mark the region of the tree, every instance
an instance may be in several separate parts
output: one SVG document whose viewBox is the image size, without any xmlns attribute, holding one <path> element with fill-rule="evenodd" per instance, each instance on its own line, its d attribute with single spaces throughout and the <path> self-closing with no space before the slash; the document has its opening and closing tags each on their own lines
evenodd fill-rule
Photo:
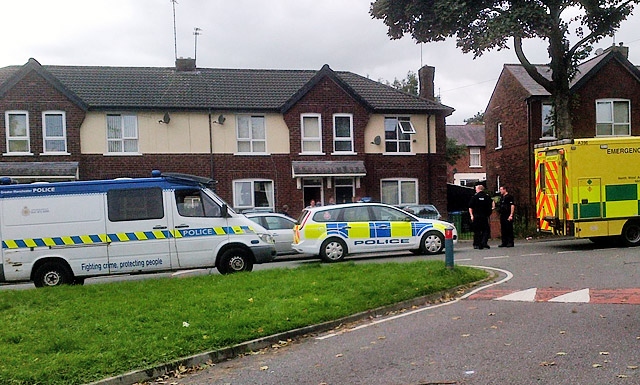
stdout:
<svg viewBox="0 0 640 385">
<path fill-rule="evenodd" d="M 448 164 L 452 166 L 456 164 L 459 159 L 466 154 L 467 148 L 465 145 L 459 144 L 457 143 L 456 139 L 450 138 L 446 138 L 446 153 L 445 158 Z"/>
<path fill-rule="evenodd" d="M 383 83 L 390 86 L 394 88 L 413 95 L 418 96 L 418 88 L 419 82 L 416 73 L 412 71 L 408 71 L 406 78 L 402 80 L 394 79 L 393 83 L 389 83 L 388 81 L 384 81 Z"/>
<path fill-rule="evenodd" d="M 472 124 L 484 124 L 484 112 L 478 112 L 472 117 L 464 120 L 464 121 L 467 125 Z"/>
<path fill-rule="evenodd" d="M 453 0 L 374 0 L 369 13 L 375 18 L 384 20 L 390 38 L 397 39 L 408 33 L 418 42 L 433 42 L 456 36 L 458 46 L 465 53 L 473 52 L 475 58 L 492 49 L 508 49 L 508 41 L 512 39 L 515 53 L 522 66 L 533 79 L 550 93 L 554 108 L 553 121 L 559 138 L 573 138 L 570 105 L 570 83 L 576 73 L 577 65 L 587 57 L 592 49 L 592 45 L 607 36 L 612 36 L 640 0 L 475 0 L 471 1 Z M 539 38 L 548 42 L 550 79 L 539 72 L 536 66 L 530 63 L 523 50 L 522 39 Z M 577 40 L 571 46 L 570 38 Z"/>
</svg>

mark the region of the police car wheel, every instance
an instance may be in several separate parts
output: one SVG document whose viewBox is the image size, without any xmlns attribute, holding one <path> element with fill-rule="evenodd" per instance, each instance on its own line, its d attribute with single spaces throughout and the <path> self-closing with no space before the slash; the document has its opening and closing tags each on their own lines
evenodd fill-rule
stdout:
<svg viewBox="0 0 640 385">
<path fill-rule="evenodd" d="M 345 243 L 341 239 L 335 238 L 331 238 L 324 241 L 321 246 L 320 251 L 320 255 L 322 259 L 326 262 L 335 262 L 342 261 L 345 257 L 347 253 L 347 248 Z"/>
<path fill-rule="evenodd" d="M 225 251 L 222 255 L 220 259 L 220 263 L 218 266 L 218 271 L 222 274 L 227 274 L 245 271 L 250 272 L 253 268 L 253 264 L 251 260 L 246 251 L 240 248 L 233 248 Z"/>
<path fill-rule="evenodd" d="M 47 287 L 58 286 L 72 283 L 72 274 L 67 267 L 59 263 L 53 262 L 48 262 L 39 267 L 34 276 L 34 283 L 36 287 Z"/>
<path fill-rule="evenodd" d="M 423 254 L 437 254 L 443 251 L 444 247 L 444 239 L 443 235 L 439 232 L 435 231 L 430 231 L 425 234 L 422 238 L 421 243 L 421 250 Z"/>
</svg>

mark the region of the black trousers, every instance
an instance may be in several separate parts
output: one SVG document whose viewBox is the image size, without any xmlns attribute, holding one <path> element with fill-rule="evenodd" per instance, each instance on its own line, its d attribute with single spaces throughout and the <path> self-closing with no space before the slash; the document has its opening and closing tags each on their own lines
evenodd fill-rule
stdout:
<svg viewBox="0 0 640 385">
<path fill-rule="evenodd" d="M 501 243 L 506 246 L 514 244 L 514 234 L 513 221 L 509 221 L 507 216 L 500 216 L 501 234 Z"/>
<path fill-rule="evenodd" d="M 486 246 L 490 237 L 490 232 L 489 217 L 484 217 L 474 216 L 473 224 L 474 236 L 473 246 L 477 246 L 482 247 Z"/>
</svg>

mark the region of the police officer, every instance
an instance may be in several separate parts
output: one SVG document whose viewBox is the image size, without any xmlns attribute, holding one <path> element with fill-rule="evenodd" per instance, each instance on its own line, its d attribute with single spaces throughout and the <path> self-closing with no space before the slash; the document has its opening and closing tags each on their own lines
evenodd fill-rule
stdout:
<svg viewBox="0 0 640 385">
<path fill-rule="evenodd" d="M 501 194 L 499 211 L 500 215 L 501 235 L 501 243 L 498 247 L 514 247 L 514 234 L 513 223 L 515 208 L 515 204 L 513 196 L 509 194 L 506 186 L 501 186 L 499 189 Z"/>
<path fill-rule="evenodd" d="M 484 190 L 485 188 L 483 184 L 478 184 L 475 186 L 476 194 L 471 199 L 469 203 L 469 212 L 474 231 L 474 238 L 473 245 L 475 249 L 489 249 L 488 241 L 490 234 L 489 218 L 492 212 L 493 205 L 493 201 Z"/>
</svg>

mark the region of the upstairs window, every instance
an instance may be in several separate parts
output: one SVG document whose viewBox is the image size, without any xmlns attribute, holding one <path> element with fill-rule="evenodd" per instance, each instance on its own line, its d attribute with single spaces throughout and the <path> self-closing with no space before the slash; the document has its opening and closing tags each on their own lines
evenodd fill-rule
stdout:
<svg viewBox="0 0 640 385">
<path fill-rule="evenodd" d="M 237 117 L 237 144 L 239 153 L 266 153 L 265 116 L 249 115 L 241 115 Z"/>
<path fill-rule="evenodd" d="M 556 133 L 555 126 L 553 120 L 553 104 L 542 104 L 541 125 L 541 139 L 556 139 Z"/>
<path fill-rule="evenodd" d="M 353 119 L 351 114 L 337 114 L 333 116 L 334 130 L 334 151 L 337 153 L 354 153 L 353 138 Z"/>
<path fill-rule="evenodd" d="M 630 100 L 610 99 L 596 100 L 596 136 L 627 136 L 631 135 L 630 113 Z"/>
<path fill-rule="evenodd" d="M 46 111 L 42 113 L 43 131 L 43 151 L 48 154 L 53 153 L 58 153 L 67 154 L 66 128 L 66 116 L 64 111 Z"/>
<path fill-rule="evenodd" d="M 499 123 L 497 125 L 497 144 L 496 149 L 501 149 L 503 145 L 502 129 L 502 125 L 503 124 Z"/>
<path fill-rule="evenodd" d="M 320 118 L 320 114 L 305 114 L 301 116 L 301 131 L 302 149 L 302 153 L 307 154 L 322 154 L 322 132 Z"/>
<path fill-rule="evenodd" d="M 470 167 L 474 167 L 477 168 L 482 167 L 481 162 L 481 149 L 478 147 L 471 147 L 469 148 L 470 160 Z"/>
<path fill-rule="evenodd" d="M 130 114 L 107 114 L 107 147 L 108 153 L 138 153 L 138 137 L 137 116 Z"/>
<path fill-rule="evenodd" d="M 385 136 L 385 153 L 411 153 L 411 134 L 416 132 L 408 117 L 386 117 L 384 122 Z"/>
<path fill-rule="evenodd" d="M 5 113 L 6 131 L 6 143 L 7 153 L 12 154 L 30 154 L 29 123 L 28 111 L 8 111 Z"/>
</svg>

